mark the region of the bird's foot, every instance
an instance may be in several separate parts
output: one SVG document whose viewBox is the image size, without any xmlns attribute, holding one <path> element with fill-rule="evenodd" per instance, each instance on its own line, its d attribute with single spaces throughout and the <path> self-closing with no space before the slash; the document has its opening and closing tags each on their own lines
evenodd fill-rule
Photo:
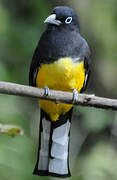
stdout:
<svg viewBox="0 0 117 180">
<path fill-rule="evenodd" d="M 45 93 L 44 94 L 45 96 L 49 96 L 50 95 L 50 91 L 47 85 L 44 89 L 45 89 Z"/>
<path fill-rule="evenodd" d="M 78 91 L 75 89 L 73 91 L 73 104 L 78 101 L 79 95 Z"/>
</svg>

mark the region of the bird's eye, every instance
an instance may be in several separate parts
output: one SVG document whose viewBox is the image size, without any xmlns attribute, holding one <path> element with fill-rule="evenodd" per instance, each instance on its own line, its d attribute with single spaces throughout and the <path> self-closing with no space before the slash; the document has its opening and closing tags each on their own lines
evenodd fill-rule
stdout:
<svg viewBox="0 0 117 180">
<path fill-rule="evenodd" d="M 72 17 L 67 17 L 65 21 L 66 24 L 70 24 L 72 21 Z"/>
</svg>

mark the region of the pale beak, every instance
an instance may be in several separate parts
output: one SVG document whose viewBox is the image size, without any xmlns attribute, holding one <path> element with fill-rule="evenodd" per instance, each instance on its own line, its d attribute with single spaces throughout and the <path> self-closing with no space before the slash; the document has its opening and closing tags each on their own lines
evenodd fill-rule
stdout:
<svg viewBox="0 0 117 180">
<path fill-rule="evenodd" d="M 53 14 L 51 15 L 45 19 L 44 23 L 57 25 L 58 27 L 61 23 L 62 22 L 56 19 L 56 14 Z"/>
</svg>

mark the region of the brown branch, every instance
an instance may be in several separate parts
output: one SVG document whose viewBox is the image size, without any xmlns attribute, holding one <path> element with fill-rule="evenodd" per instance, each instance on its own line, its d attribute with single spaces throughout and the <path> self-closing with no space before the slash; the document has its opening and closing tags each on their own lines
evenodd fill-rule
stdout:
<svg viewBox="0 0 117 180">
<path fill-rule="evenodd" d="M 49 96 L 45 96 L 45 91 L 44 89 L 32 87 L 24 85 L 21 85 L 13 83 L 4 82 L 0 82 L 0 93 L 5 94 L 20 96 L 24 96 L 28 97 L 44 99 L 51 100 L 57 102 L 62 102 L 72 104 L 73 102 L 73 93 L 69 92 L 60 91 L 50 90 L 50 94 Z M 116 99 L 112 99 L 100 97 L 98 97 L 94 95 L 79 94 L 79 96 L 78 101 L 74 103 L 75 105 L 88 106 L 99 108 L 115 110 L 117 110 L 117 101 Z"/>
</svg>

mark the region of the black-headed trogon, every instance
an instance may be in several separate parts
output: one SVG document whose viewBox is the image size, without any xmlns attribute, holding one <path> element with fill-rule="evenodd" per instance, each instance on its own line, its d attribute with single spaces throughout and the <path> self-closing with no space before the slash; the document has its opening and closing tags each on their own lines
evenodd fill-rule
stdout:
<svg viewBox="0 0 117 180">
<path fill-rule="evenodd" d="M 44 22 L 47 23 L 47 27 L 45 31 L 42 35 L 37 46 L 33 56 L 30 68 L 29 79 L 29 85 L 41 88 L 45 88 L 46 95 L 50 94 L 49 93 L 49 89 L 60 90 L 72 92 L 76 95 L 76 90 L 79 94 L 86 88 L 89 76 L 90 70 L 90 51 L 87 43 L 84 38 L 80 34 L 79 20 L 76 12 L 72 8 L 64 6 L 61 6 L 54 8 L 51 14 Z M 34 170 L 34 174 L 44 176 L 48 175 L 56 177 L 70 177 L 69 162 L 69 148 L 70 130 L 71 120 L 73 105 L 70 104 L 58 103 L 46 100 L 38 99 L 41 111 L 40 112 L 40 122 L 39 143 L 37 159 L 37 162 Z"/>
</svg>

